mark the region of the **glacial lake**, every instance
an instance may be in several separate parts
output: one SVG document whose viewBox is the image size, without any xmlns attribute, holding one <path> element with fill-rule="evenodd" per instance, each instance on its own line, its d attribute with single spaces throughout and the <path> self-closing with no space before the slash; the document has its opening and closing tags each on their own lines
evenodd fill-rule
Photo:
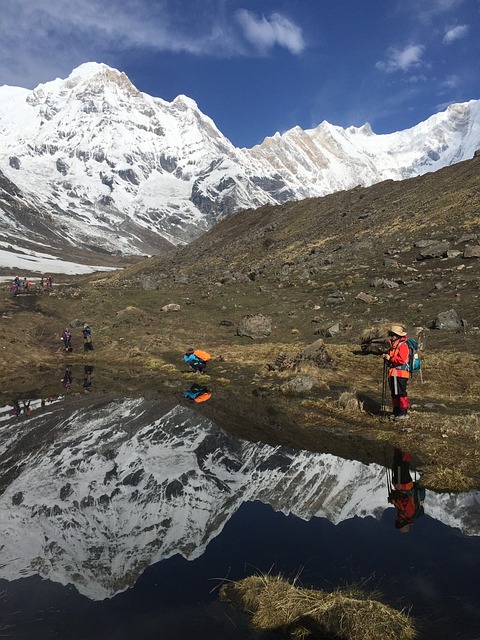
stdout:
<svg viewBox="0 0 480 640">
<path fill-rule="evenodd" d="M 383 601 L 399 608 L 410 608 L 421 639 L 480 639 L 480 497 L 477 491 L 458 495 L 426 493 L 425 513 L 405 535 L 394 528 L 395 511 L 388 502 L 384 467 L 336 457 L 243 441 L 225 432 L 185 404 L 160 415 L 154 401 L 129 398 L 110 401 L 93 399 L 73 405 L 60 399 L 42 407 L 33 400 L 29 416 L 11 417 L 8 406 L 0 411 L 0 451 L 2 491 L 0 498 L 0 636 L 18 640 L 209 639 L 281 638 L 280 634 L 255 632 L 245 616 L 217 597 L 221 583 L 264 572 L 297 579 L 301 585 L 327 590 L 357 582 L 383 594 Z"/>
</svg>

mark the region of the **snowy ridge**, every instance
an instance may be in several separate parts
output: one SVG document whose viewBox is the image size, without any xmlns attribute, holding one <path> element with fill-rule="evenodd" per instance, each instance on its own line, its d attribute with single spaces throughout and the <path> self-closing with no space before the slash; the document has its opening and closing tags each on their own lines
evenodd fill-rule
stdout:
<svg viewBox="0 0 480 640">
<path fill-rule="evenodd" d="M 369 126 L 343 128 L 324 122 L 310 131 L 295 127 L 282 135 L 278 133 L 251 149 L 237 149 L 198 108 L 193 100 L 181 95 L 170 103 L 138 91 L 124 74 L 103 64 L 86 63 L 74 70 L 68 78 L 46 82 L 32 91 L 14 87 L 0 86 L 0 172 L 18 192 L 13 197 L 24 206 L 34 210 L 33 219 L 43 221 L 48 228 L 58 232 L 57 242 L 125 253 L 160 253 L 170 244 L 190 242 L 224 216 L 236 210 L 326 194 L 360 185 L 367 186 L 385 179 L 398 180 L 428 172 L 471 157 L 480 146 L 480 100 L 453 105 L 411 129 L 386 135 L 375 135 Z M 0 183 L 0 233 L 43 237 L 46 229 L 24 224 L 3 203 Z"/>
<path fill-rule="evenodd" d="M 3 420 L 0 429 L 3 474 L 9 480 L 0 501 L 0 527 L 3 533 L 0 577 L 11 580 L 34 573 L 66 585 L 70 583 L 91 599 L 104 599 L 130 587 L 147 566 L 178 553 L 191 560 L 201 555 L 209 541 L 221 532 L 223 526 L 245 501 L 260 500 L 278 510 L 307 520 L 323 516 L 336 524 L 354 516 L 378 516 L 388 507 L 383 467 L 348 461 L 326 454 L 316 454 L 244 442 L 224 432 L 186 406 L 179 406 L 158 418 L 156 404 L 139 399 L 126 399 L 72 412 L 62 402 L 48 408 L 48 413 L 19 420 Z M 435 518 L 470 535 L 480 535 L 480 504 L 478 492 L 458 496 L 427 493 L 426 511 Z M 52 429 L 46 444 L 25 454 L 20 471 L 17 459 L 9 458 L 8 449 L 14 447 L 14 432 L 27 440 L 30 433 Z M 18 470 L 14 481 L 9 475 L 13 468 Z"/>
</svg>

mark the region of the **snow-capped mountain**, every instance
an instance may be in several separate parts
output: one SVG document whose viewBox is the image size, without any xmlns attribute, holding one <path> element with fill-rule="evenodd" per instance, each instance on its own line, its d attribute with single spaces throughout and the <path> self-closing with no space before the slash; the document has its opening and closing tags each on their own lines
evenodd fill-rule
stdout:
<svg viewBox="0 0 480 640">
<path fill-rule="evenodd" d="M 72 583 L 82 593 L 92 599 L 108 598 L 132 585 L 147 566 L 178 553 L 189 559 L 197 558 L 244 502 L 256 500 L 271 505 L 273 509 L 305 519 L 324 517 L 336 524 L 354 516 L 380 516 L 386 507 L 385 469 L 375 464 L 366 465 L 325 454 L 301 452 L 239 440 L 185 406 L 176 406 L 159 418 L 159 403 L 138 399 L 107 401 L 89 399 L 72 409 L 67 402 L 58 402 L 20 422 L 4 413 L 0 435 L 1 485 L 0 510 L 1 550 L 0 577 L 9 580 L 34 574 L 65 584 Z M 480 502 L 478 494 L 440 495 L 427 492 L 426 511 L 431 516 L 470 535 L 480 535 Z"/>
<path fill-rule="evenodd" d="M 159 253 L 170 243 L 178 244 L 195 238 L 221 218 L 236 210 L 326 194 L 358 185 L 366 186 L 388 178 L 398 180 L 428 172 L 473 156 L 480 143 L 480 100 L 454 105 L 411 129 L 387 135 L 375 135 L 369 126 L 343 128 L 324 122 L 310 131 L 296 127 L 282 135 L 277 134 L 251 149 L 237 149 L 198 108 L 194 101 L 182 95 L 170 103 L 138 91 L 124 74 L 103 64 L 84 63 L 65 78 L 42 84 L 32 91 L 16 87 L 0 86 L 0 235 L 25 237 L 34 242 L 46 237 L 47 241 L 127 253 Z"/>
</svg>

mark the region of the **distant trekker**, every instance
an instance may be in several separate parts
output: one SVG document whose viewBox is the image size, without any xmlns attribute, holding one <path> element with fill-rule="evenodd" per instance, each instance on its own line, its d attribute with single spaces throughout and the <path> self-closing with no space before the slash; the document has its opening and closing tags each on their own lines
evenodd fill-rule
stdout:
<svg viewBox="0 0 480 640">
<path fill-rule="evenodd" d="M 189 348 L 183 357 L 184 362 L 189 364 L 195 372 L 203 373 L 211 356 L 206 352 L 202 350 L 197 349 Z"/>
<path fill-rule="evenodd" d="M 93 350 L 92 334 L 90 326 L 86 323 L 83 325 L 82 332 L 84 344 L 84 351 L 89 351 Z"/>
<path fill-rule="evenodd" d="M 390 416 L 391 419 L 397 420 L 406 419 L 408 415 L 409 402 L 407 392 L 407 385 L 410 374 L 409 365 L 410 351 L 407 341 L 407 333 L 402 325 L 395 324 L 390 327 L 388 334 L 389 336 L 389 351 L 383 355 L 387 368 L 387 373 L 392 401 L 393 412 Z"/>
<path fill-rule="evenodd" d="M 62 339 L 64 343 L 64 347 L 66 352 L 70 352 L 73 351 L 72 342 L 72 335 L 68 327 L 66 328 L 65 328 L 61 335 L 61 339 Z"/>
</svg>

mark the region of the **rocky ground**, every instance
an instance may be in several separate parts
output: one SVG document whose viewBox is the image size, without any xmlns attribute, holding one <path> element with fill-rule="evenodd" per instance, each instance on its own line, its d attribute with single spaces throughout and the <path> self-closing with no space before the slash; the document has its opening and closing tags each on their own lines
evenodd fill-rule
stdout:
<svg viewBox="0 0 480 640">
<path fill-rule="evenodd" d="M 183 402 L 183 391 L 198 379 L 212 389 L 212 399 L 197 408 L 223 426 L 248 439 L 334 453 L 367 461 L 385 462 L 385 447 L 398 446 L 414 454 L 429 487 L 444 490 L 462 490 L 478 485 L 480 422 L 479 390 L 480 198 L 479 157 L 433 174 L 400 183 L 389 182 L 322 198 L 246 212 L 225 219 L 195 243 L 162 257 L 152 258 L 113 274 L 57 279 L 53 290 L 41 289 L 12 300 L 6 284 L 0 305 L 0 332 L 4 366 L 0 373 L 3 404 L 16 399 L 62 394 L 61 380 L 66 366 L 71 366 L 74 380 L 68 394 L 83 394 L 84 365 L 94 366 L 92 393 L 140 394 Z M 382 410 L 383 362 L 372 340 L 383 337 L 387 324 L 401 322 L 422 342 L 423 381 L 417 375 L 410 385 L 411 419 L 399 424 L 385 419 Z M 213 357 L 204 376 L 190 372 L 182 362 L 182 354 L 190 346 L 206 349 Z M 92 326 L 95 351 L 83 354 L 80 327 L 85 320 Z M 327 357 L 309 359 L 299 355 L 321 338 Z M 59 335 L 66 325 L 72 326 L 74 352 L 64 353 Z M 250 317 L 260 316 L 256 326 L 265 332 L 248 337 Z"/>
</svg>

